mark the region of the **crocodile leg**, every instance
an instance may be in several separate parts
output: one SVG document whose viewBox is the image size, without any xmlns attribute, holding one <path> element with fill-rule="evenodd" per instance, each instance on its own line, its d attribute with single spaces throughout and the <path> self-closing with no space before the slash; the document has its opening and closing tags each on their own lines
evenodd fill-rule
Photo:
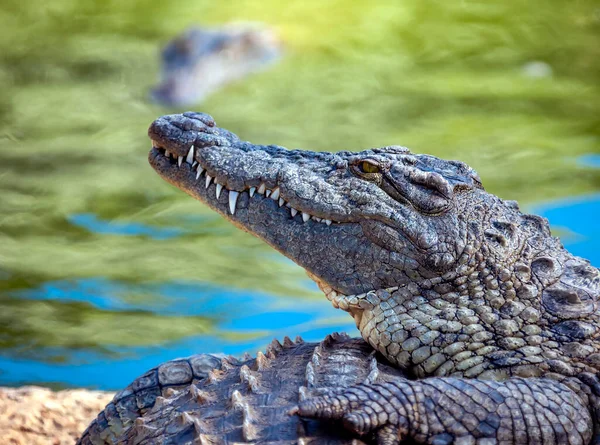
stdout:
<svg viewBox="0 0 600 445">
<path fill-rule="evenodd" d="M 455 378 L 430 378 L 417 381 L 402 379 L 384 383 L 359 385 L 330 394 L 306 400 L 300 403 L 297 413 L 305 417 L 342 420 L 346 427 L 359 435 L 374 433 L 379 444 L 396 444 L 405 439 L 411 438 L 418 443 L 437 445 L 448 444 L 500 443 L 533 445 L 586 444 L 590 442 L 594 430 L 588 397 L 584 394 L 580 395 L 565 385 L 555 380 L 536 378 L 525 379 L 513 378 L 503 382 Z"/>
</svg>

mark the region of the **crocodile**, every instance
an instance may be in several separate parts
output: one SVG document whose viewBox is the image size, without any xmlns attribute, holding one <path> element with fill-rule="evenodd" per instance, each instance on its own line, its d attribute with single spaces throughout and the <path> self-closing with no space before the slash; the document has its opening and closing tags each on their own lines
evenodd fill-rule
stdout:
<svg viewBox="0 0 600 445">
<path fill-rule="evenodd" d="M 600 271 L 586 260 L 570 254 L 551 233 L 547 219 L 521 212 L 517 203 L 486 192 L 477 173 L 465 163 L 415 153 L 396 145 L 362 151 L 329 153 L 287 149 L 244 142 L 203 113 L 190 112 L 157 118 L 148 129 L 152 145 L 148 161 L 162 178 L 211 207 L 235 225 L 260 238 L 304 268 L 333 305 L 351 314 L 363 339 L 334 334 L 319 344 L 287 339 L 282 344 L 276 341 L 254 358 L 216 357 L 204 354 L 167 363 L 147 373 L 115 397 L 83 435 L 80 444 L 300 443 L 305 444 L 363 443 L 484 444 L 600 444 L 600 356 L 598 306 Z"/>
<path fill-rule="evenodd" d="M 247 76 L 252 73 L 263 70 L 275 63 L 282 55 L 282 45 L 280 40 L 272 29 L 256 24 L 231 24 L 215 28 L 195 26 L 189 28 L 165 45 L 161 53 L 161 71 L 159 84 L 153 88 L 150 95 L 153 100 L 163 105 L 173 106 L 197 103 L 223 86 Z"/>
</svg>

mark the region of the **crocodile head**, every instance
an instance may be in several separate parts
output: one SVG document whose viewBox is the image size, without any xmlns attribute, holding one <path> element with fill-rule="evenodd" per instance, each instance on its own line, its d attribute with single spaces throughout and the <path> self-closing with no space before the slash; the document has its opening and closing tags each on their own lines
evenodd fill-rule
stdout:
<svg viewBox="0 0 600 445">
<path fill-rule="evenodd" d="M 212 92 L 224 85 L 268 66 L 278 59 L 281 53 L 281 44 L 272 30 L 249 25 L 232 25 L 220 28 L 207 28 L 193 27 L 185 31 L 166 45 L 161 54 L 161 81 L 152 91 L 151 96 L 155 101 L 165 105 L 184 105 L 198 102 Z"/>
<path fill-rule="evenodd" d="M 239 227 L 259 237 L 306 269 L 326 293 L 358 294 L 450 273 L 475 254 L 468 240 L 469 219 L 484 217 L 485 211 L 466 204 L 484 193 L 476 172 L 462 162 L 442 160 L 432 156 L 411 154 L 407 148 L 393 146 L 357 152 L 327 153 L 285 149 L 277 146 L 260 146 L 241 141 L 232 133 L 216 127 L 211 117 L 200 113 L 186 113 L 161 117 L 151 125 L 148 133 L 154 144 L 149 157 L 152 166 L 164 179 L 213 208 Z"/>
<path fill-rule="evenodd" d="M 476 173 L 463 162 L 443 160 L 432 156 L 411 154 L 406 148 L 394 146 L 355 152 L 323 153 L 254 145 L 217 126 L 209 115 L 197 113 L 159 117 L 148 130 L 153 146 L 149 156 L 150 163 L 164 179 L 210 206 L 234 224 L 259 237 L 307 270 L 334 305 L 351 313 L 364 338 L 391 361 L 420 375 L 458 373 L 504 379 L 509 372 L 501 368 L 510 366 L 514 375 L 529 376 L 552 368 L 550 363 L 545 368 L 532 364 L 548 361 L 543 351 L 552 350 L 556 357 L 559 343 L 565 347 L 563 364 L 573 364 L 572 353 L 596 359 L 594 341 L 597 336 L 600 272 L 588 262 L 569 254 L 551 233 L 546 219 L 521 213 L 514 201 L 504 201 L 484 190 Z M 466 344 L 480 348 L 473 359 L 471 351 L 463 352 Z"/>
</svg>

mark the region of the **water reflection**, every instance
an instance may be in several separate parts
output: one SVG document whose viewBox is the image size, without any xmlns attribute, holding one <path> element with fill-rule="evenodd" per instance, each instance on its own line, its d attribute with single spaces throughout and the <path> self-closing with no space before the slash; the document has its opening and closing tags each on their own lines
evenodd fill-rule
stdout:
<svg viewBox="0 0 600 445">
<path fill-rule="evenodd" d="M 19 358 L 11 357 L 11 350 L 6 350 L 0 360 L 0 381 L 4 384 L 23 384 L 31 382 L 57 386 L 86 386 L 114 389 L 125 385 L 142 370 L 179 356 L 185 356 L 200 352 L 207 352 L 240 355 L 244 352 L 257 352 L 275 337 L 300 335 L 307 340 L 317 340 L 334 331 L 352 332 L 355 328 L 349 316 L 335 309 L 325 301 L 279 297 L 258 292 L 244 291 L 201 283 L 164 283 L 156 285 L 138 285 L 99 279 L 44 283 L 37 289 L 23 291 L 13 296 L 23 299 L 61 303 L 79 302 L 106 311 L 150 312 L 156 314 L 157 319 L 151 322 L 157 325 L 163 320 L 169 323 L 181 323 L 181 317 L 200 316 L 210 318 L 205 327 L 198 325 L 198 334 L 173 342 L 156 341 L 156 346 L 128 347 L 124 344 L 116 345 L 105 341 L 101 351 L 91 348 L 82 351 L 75 348 L 45 348 L 42 358 L 32 359 L 32 354 L 19 354 Z M 142 329 L 154 330 L 159 327 L 146 324 Z M 105 337 L 107 332 L 97 332 L 98 337 Z M 317 288 L 311 282 L 309 291 Z"/>
<path fill-rule="evenodd" d="M 93 214 L 85 213 L 87 214 L 76 214 L 71 216 L 68 221 L 75 225 L 82 227 L 90 231 L 100 234 L 133 235 L 142 235 L 161 240 L 174 237 L 183 233 L 183 230 L 176 228 L 168 228 L 154 227 L 139 223 L 133 222 L 120 222 L 104 220 Z"/>
<path fill-rule="evenodd" d="M 300 334 L 315 340 L 334 330 L 356 331 L 346 313 L 333 310 L 302 272 L 263 243 L 237 229 L 156 176 L 145 162 L 150 143 L 145 135 L 148 124 L 159 115 L 186 110 L 160 107 L 147 103 L 147 90 L 155 81 L 158 68 L 157 49 L 192 22 L 214 25 L 232 20 L 261 20 L 275 27 L 285 41 L 287 57 L 273 69 L 231 85 L 191 108 L 212 114 L 222 126 L 253 142 L 330 151 L 399 144 L 448 159 L 461 159 L 476 168 L 490 192 L 524 203 L 545 203 L 534 209 L 548 217 L 569 248 L 598 264 L 598 234 L 590 221 L 597 220 L 600 171 L 586 167 L 600 164 L 598 153 L 572 163 L 571 158 L 598 151 L 600 100 L 597 75 L 600 69 L 597 0 L 563 1 L 559 7 L 549 7 L 545 1 L 437 2 L 435 9 L 418 0 L 367 2 L 236 2 L 186 2 L 184 15 L 180 3 L 139 0 L 124 2 L 57 0 L 50 2 L 21 2 L 0 12 L 0 334 L 0 384 L 30 383 L 118 388 L 149 367 L 170 358 L 202 351 L 236 353 L 261 349 L 275 336 Z M 554 200 L 566 196 L 588 196 L 577 200 Z"/>
<path fill-rule="evenodd" d="M 553 229 L 560 238 L 567 249 L 574 254 L 587 259 L 596 267 L 600 267 L 600 223 L 600 193 L 576 197 L 566 198 L 535 206 L 532 211 L 549 219 Z M 600 168 L 600 154 L 589 154 L 577 158 L 578 162 L 585 167 Z"/>
<path fill-rule="evenodd" d="M 554 202 L 538 206 L 532 211 L 548 218 L 553 228 L 567 249 L 574 254 L 588 259 L 595 267 L 600 267 L 600 223 L 600 193 L 577 198 L 564 199 Z"/>
<path fill-rule="evenodd" d="M 587 154 L 589 155 L 580 156 L 579 161 L 582 165 L 596 168 L 600 168 L 600 154 Z"/>
</svg>

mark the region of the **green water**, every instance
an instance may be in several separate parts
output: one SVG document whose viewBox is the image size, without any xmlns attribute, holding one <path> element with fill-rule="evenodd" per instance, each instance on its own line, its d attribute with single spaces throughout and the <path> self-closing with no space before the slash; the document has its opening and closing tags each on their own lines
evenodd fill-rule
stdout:
<svg viewBox="0 0 600 445">
<path fill-rule="evenodd" d="M 181 282 L 232 290 L 237 296 L 230 304 L 239 310 L 247 293 L 276 296 L 269 304 L 326 304 L 300 270 L 257 240 L 228 225 L 210 211 L 158 178 L 146 163 L 148 124 L 158 115 L 186 110 L 164 108 L 148 103 L 148 91 L 158 76 L 157 53 L 159 46 L 191 23 L 217 24 L 232 21 L 264 21 L 277 29 L 286 45 L 286 57 L 276 67 L 220 91 L 194 109 L 211 113 L 219 124 L 254 142 L 324 150 L 356 149 L 391 144 L 407 145 L 415 151 L 466 161 L 479 172 L 487 189 L 505 198 L 518 199 L 526 205 L 600 190 L 600 172 L 575 162 L 580 155 L 600 153 L 600 5 L 597 0 L 567 1 L 354 1 L 156 1 L 56 0 L 49 2 L 0 0 L 0 317 L 0 358 L 30 363 L 86 365 L 88 354 L 114 360 L 140 355 L 139 348 L 169 347 L 191 338 L 215 338 L 234 344 L 259 343 L 271 334 L 268 324 L 255 329 L 216 329 L 228 316 L 190 305 L 190 310 L 172 310 L 178 302 L 159 289 L 164 284 Z M 76 288 L 91 279 L 109 284 L 111 304 L 96 304 L 83 298 L 66 298 L 64 293 L 44 294 L 49 284 Z M 328 313 L 314 322 L 319 327 L 335 326 L 347 317 Z M 0 364 L 0 384 L 18 380 L 3 378 L 9 366 Z M 82 384 L 102 386 L 102 376 Z M 544 68 L 536 75 L 526 74 L 536 66 Z M 40 381 L 38 373 L 20 381 Z"/>
</svg>

